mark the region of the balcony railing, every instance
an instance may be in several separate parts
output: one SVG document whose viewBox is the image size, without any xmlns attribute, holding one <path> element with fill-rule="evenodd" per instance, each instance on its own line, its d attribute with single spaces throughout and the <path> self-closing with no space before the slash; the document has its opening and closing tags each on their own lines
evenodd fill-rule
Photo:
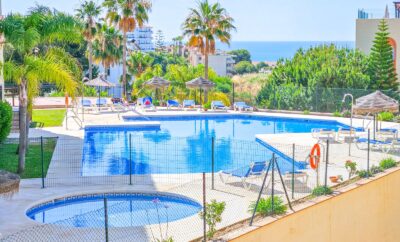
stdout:
<svg viewBox="0 0 400 242">
<path fill-rule="evenodd" d="M 358 19 L 378 19 L 387 18 L 386 14 L 385 9 L 359 9 L 358 12 Z M 389 9 L 388 15 L 389 14 L 388 18 L 400 18 L 400 16 L 396 16 L 396 13 L 394 9 L 392 8 L 393 9 Z"/>
</svg>

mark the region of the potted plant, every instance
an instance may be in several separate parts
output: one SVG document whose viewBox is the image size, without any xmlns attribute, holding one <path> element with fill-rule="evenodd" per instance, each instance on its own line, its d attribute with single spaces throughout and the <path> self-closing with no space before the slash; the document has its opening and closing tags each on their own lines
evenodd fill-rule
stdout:
<svg viewBox="0 0 400 242">
<path fill-rule="evenodd" d="M 345 167 L 348 171 L 349 172 L 349 176 L 348 179 L 350 179 L 355 173 L 356 175 L 357 170 L 356 165 L 357 167 L 357 163 L 350 160 L 347 160 L 345 163 Z"/>
<path fill-rule="evenodd" d="M 208 111 L 208 109 L 211 109 L 211 104 L 212 103 L 208 102 L 207 103 L 203 105 L 203 109 L 204 111 Z"/>
<path fill-rule="evenodd" d="M 342 176 L 340 175 L 336 175 L 338 176 L 330 176 L 329 178 L 332 183 L 337 183 L 341 181 L 342 180 Z"/>
</svg>

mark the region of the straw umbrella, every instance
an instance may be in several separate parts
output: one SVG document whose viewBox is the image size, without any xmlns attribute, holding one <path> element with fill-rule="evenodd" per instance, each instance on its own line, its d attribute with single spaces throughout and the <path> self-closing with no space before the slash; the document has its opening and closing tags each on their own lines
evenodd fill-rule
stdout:
<svg viewBox="0 0 400 242">
<path fill-rule="evenodd" d="M 207 91 L 215 86 L 215 83 L 212 82 L 207 79 L 204 79 L 203 77 L 199 77 L 187 82 L 186 83 L 186 87 L 189 88 L 196 89 L 200 89 L 200 103 L 201 101 L 201 90 Z M 206 96 L 205 97 L 206 99 Z"/>
<path fill-rule="evenodd" d="M 0 170 L 0 196 L 9 196 L 18 191 L 19 189 L 20 180 L 20 176 L 16 174 L 12 173 L 2 170 Z"/>
<path fill-rule="evenodd" d="M 84 80 L 84 84 L 87 86 L 98 87 L 98 91 L 99 97 L 98 95 L 99 103 L 99 110 L 100 112 L 100 107 L 101 89 L 103 87 L 108 88 L 116 86 L 114 84 L 110 82 L 105 79 L 105 75 L 104 74 L 100 74 L 97 78 L 90 80 L 89 81 L 86 77 Z"/>
<path fill-rule="evenodd" d="M 384 94 L 380 91 L 375 92 L 367 95 L 356 99 L 356 103 L 353 108 L 354 112 L 357 114 L 373 114 L 374 116 L 374 139 L 375 137 L 376 125 L 375 118 L 377 113 L 384 112 L 390 112 L 394 113 L 399 112 L 399 105 L 398 101 Z"/>
<path fill-rule="evenodd" d="M 170 85 L 170 81 L 169 81 L 157 76 L 156 76 L 145 82 L 145 86 L 146 85 L 155 89 L 156 90 L 161 88 L 162 89 L 169 86 Z M 161 101 L 163 101 L 162 99 Z"/>
</svg>

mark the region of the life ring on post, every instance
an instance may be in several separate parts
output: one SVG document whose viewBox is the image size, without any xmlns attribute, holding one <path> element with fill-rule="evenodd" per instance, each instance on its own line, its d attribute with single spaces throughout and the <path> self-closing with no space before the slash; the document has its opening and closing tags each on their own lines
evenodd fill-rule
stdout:
<svg viewBox="0 0 400 242">
<path fill-rule="evenodd" d="M 320 161 L 321 155 L 321 149 L 319 144 L 315 144 L 311 150 L 310 155 L 310 165 L 312 169 L 316 170 Z"/>
</svg>

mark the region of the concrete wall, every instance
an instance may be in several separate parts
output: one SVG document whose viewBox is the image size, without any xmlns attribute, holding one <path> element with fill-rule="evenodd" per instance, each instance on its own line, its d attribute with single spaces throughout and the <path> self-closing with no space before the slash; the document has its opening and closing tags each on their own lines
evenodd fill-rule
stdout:
<svg viewBox="0 0 400 242">
<path fill-rule="evenodd" d="M 259 228 L 244 234 L 229 241 L 240 242 L 264 241 L 273 242 L 381 242 L 396 242 L 400 241 L 400 208 L 399 204 L 400 200 L 400 170 L 398 169 L 388 175 L 382 176 L 366 184 L 361 185 L 354 189 L 348 190 L 339 195 L 327 199 L 323 201 L 309 206 L 301 210 L 269 223 Z"/>
<path fill-rule="evenodd" d="M 356 48 L 365 53 L 369 54 L 371 50 L 373 43 L 374 38 L 375 40 L 375 35 L 378 30 L 378 26 L 381 19 L 356 19 Z M 390 37 L 394 39 L 397 44 L 396 59 L 396 68 L 399 79 L 400 77 L 400 23 L 400 19 L 386 19 L 389 27 Z"/>
</svg>

